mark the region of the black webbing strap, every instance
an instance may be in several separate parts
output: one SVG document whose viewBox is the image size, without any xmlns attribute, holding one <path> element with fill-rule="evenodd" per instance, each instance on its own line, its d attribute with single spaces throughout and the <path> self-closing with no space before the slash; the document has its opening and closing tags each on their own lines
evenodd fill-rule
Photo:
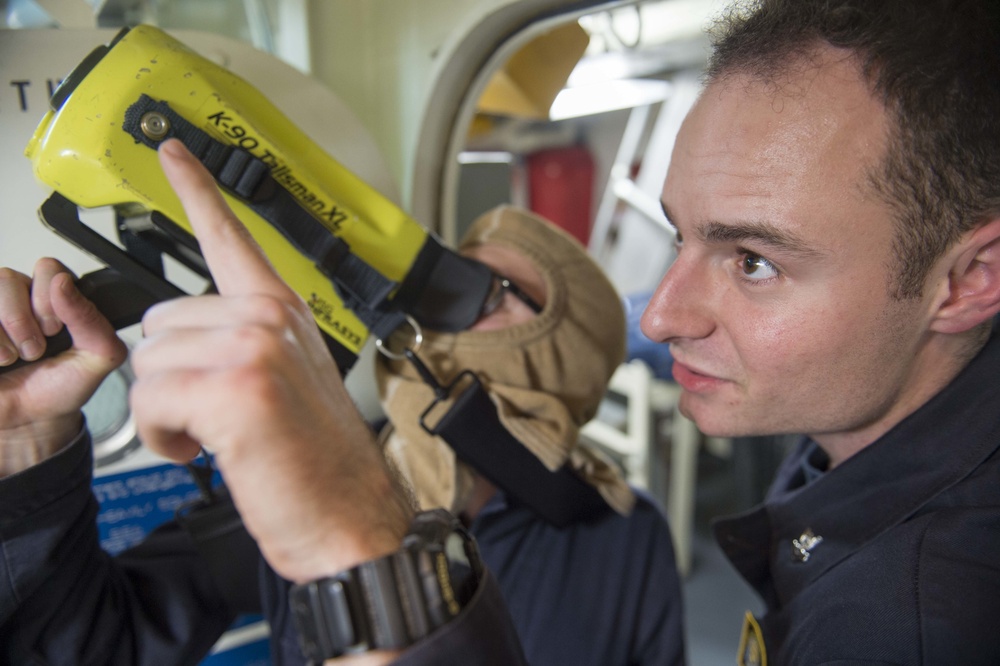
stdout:
<svg viewBox="0 0 1000 666">
<path fill-rule="evenodd" d="M 445 390 L 449 393 L 460 382 L 470 382 L 437 424 L 428 427 L 426 419 L 440 400 L 434 402 L 421 416 L 421 426 L 430 433 L 441 437 L 455 452 L 457 457 L 471 466 L 497 486 L 505 491 L 512 500 L 528 507 L 549 523 L 557 527 L 587 520 L 610 509 L 595 487 L 582 480 L 567 464 L 553 473 L 502 425 L 495 405 L 474 373 L 466 370 Z"/>
<path fill-rule="evenodd" d="M 354 313 L 377 339 L 386 337 L 402 323 L 404 316 L 388 299 L 397 284 L 351 252 L 348 243 L 331 232 L 288 191 L 273 179 L 269 165 L 244 149 L 218 141 L 174 112 L 166 102 L 159 102 L 144 94 L 126 112 L 122 128 L 137 141 L 155 149 L 167 138 L 178 138 L 198 158 L 223 187 L 243 200 L 248 207 L 273 226 L 302 254 L 310 259 L 323 274 L 331 280 L 344 305 Z M 155 111 L 170 122 L 163 133 L 152 139 L 142 129 L 143 116 Z"/>
</svg>

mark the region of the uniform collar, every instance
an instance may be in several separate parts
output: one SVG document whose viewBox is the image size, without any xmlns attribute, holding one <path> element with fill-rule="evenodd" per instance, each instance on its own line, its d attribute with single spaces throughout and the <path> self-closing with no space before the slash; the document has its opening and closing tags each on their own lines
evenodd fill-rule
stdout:
<svg viewBox="0 0 1000 666">
<path fill-rule="evenodd" d="M 779 604 L 883 532 L 915 514 L 969 474 L 1000 447 L 1000 396 L 994 387 L 1000 368 L 1000 334 L 996 325 L 988 343 L 972 362 L 941 392 L 875 442 L 809 484 L 804 484 L 801 464 L 810 449 L 804 441 L 784 463 L 764 504 L 743 515 L 718 521 L 714 530 L 721 546 L 749 583 L 758 589 L 768 606 Z M 798 562 L 801 566 L 769 567 L 769 562 Z M 804 562 L 801 549 L 807 547 Z"/>
</svg>

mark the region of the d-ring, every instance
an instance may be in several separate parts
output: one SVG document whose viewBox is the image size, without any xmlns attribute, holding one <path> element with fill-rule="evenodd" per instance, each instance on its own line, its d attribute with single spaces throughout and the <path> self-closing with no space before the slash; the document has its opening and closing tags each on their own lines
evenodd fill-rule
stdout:
<svg viewBox="0 0 1000 666">
<path fill-rule="evenodd" d="M 415 319 L 409 315 L 405 315 L 405 319 L 413 331 L 415 335 L 412 351 L 415 352 L 419 350 L 423 340 L 421 328 Z M 381 338 L 376 338 L 375 343 L 376 349 L 382 354 L 388 358 L 394 360 L 404 360 L 406 357 L 404 353 L 398 353 L 390 351 L 385 345 Z"/>
</svg>

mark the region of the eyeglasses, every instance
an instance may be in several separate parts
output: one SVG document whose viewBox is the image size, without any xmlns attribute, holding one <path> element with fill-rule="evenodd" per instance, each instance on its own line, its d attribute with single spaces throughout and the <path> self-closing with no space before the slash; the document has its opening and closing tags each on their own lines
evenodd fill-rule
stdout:
<svg viewBox="0 0 1000 666">
<path fill-rule="evenodd" d="M 488 316 L 497 310 L 502 303 L 506 293 L 510 293 L 524 304 L 536 314 L 542 313 L 543 306 L 533 299 L 524 291 L 506 277 L 494 273 L 490 292 L 484 303 L 480 313 L 480 317 Z"/>
</svg>

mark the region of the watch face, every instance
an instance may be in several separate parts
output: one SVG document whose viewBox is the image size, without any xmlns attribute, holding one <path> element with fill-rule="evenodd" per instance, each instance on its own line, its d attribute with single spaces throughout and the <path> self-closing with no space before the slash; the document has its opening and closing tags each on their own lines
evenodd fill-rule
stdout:
<svg viewBox="0 0 1000 666">
<path fill-rule="evenodd" d="M 470 566 L 469 556 L 466 550 L 466 540 L 459 532 L 450 532 L 445 539 L 444 549 L 449 561 L 459 563 Z"/>
<path fill-rule="evenodd" d="M 481 566 L 478 560 L 478 552 L 470 536 L 464 535 L 460 532 L 452 531 L 445 540 L 444 548 L 448 564 L 448 569 L 455 595 L 460 605 L 464 607 L 471 599 L 475 592 L 480 578 Z M 470 545 L 473 550 L 471 559 L 469 549 Z"/>
</svg>

